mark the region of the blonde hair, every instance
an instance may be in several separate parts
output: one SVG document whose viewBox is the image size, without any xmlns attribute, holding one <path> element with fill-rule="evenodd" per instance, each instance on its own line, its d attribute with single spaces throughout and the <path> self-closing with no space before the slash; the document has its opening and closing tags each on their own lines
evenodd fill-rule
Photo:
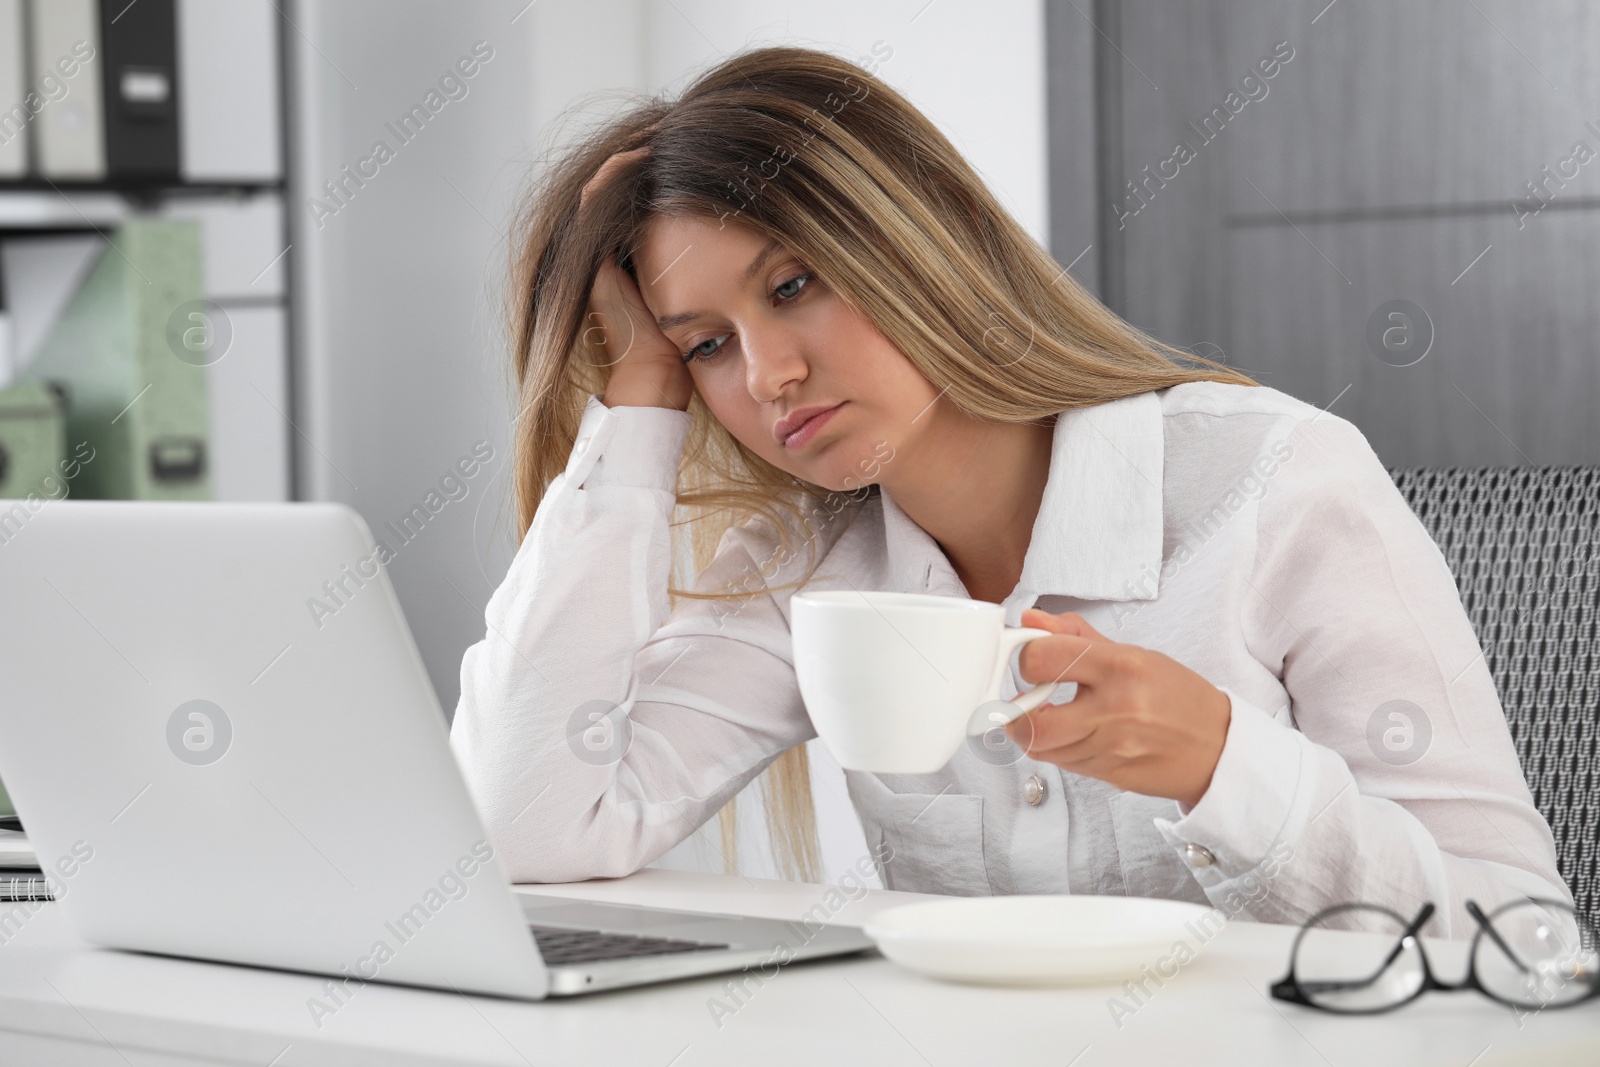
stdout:
<svg viewBox="0 0 1600 1067">
<path fill-rule="evenodd" d="M 520 410 L 515 427 L 514 476 L 519 540 L 526 533 L 545 491 L 566 465 L 589 394 L 605 392 L 603 361 L 583 335 L 588 292 L 603 258 L 615 250 L 628 270 L 647 223 L 657 215 L 694 216 L 744 224 L 780 241 L 839 297 L 870 320 L 959 411 L 995 423 L 1033 423 L 1061 412 L 1196 380 L 1259 384 L 1234 369 L 1152 339 L 1111 312 L 1069 275 L 1004 209 L 944 135 L 894 89 L 844 58 L 798 47 L 765 47 L 733 56 L 701 75 L 674 101 L 655 96 L 617 117 L 564 153 L 531 189 L 518 216 L 512 275 L 512 341 Z M 793 553 L 794 528 L 821 509 L 837 510 L 838 495 L 781 471 L 736 440 L 694 394 L 677 487 L 674 542 L 686 526 L 696 572 L 709 565 L 726 530 L 749 519 L 774 526 L 785 558 Z M 805 747 L 798 745 L 768 767 L 762 786 L 777 865 L 786 876 L 817 880 L 821 874 Z M 622 168 L 578 210 L 583 185 L 609 156 L 641 145 L 651 149 Z M 697 591 L 669 584 L 669 597 L 732 600 L 805 584 L 818 562 L 813 542 L 810 571 L 794 582 L 735 591 Z M 724 861 L 736 870 L 734 805 L 720 813 Z"/>
</svg>

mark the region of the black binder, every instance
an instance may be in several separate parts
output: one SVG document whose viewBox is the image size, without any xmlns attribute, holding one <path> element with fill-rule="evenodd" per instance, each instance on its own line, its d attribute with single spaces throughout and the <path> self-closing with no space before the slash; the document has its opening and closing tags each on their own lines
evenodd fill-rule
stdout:
<svg viewBox="0 0 1600 1067">
<path fill-rule="evenodd" d="M 103 80 L 105 135 L 108 177 L 112 181 L 177 182 L 180 176 L 180 123 L 175 0 L 100 0 L 100 25 L 103 50 Z"/>
</svg>

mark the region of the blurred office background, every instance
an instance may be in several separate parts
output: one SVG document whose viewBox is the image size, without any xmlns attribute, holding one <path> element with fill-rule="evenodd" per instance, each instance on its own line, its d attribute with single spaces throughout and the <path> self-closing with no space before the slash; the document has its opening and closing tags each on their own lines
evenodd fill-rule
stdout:
<svg viewBox="0 0 1600 1067">
<path fill-rule="evenodd" d="M 1388 465 L 1544 465 L 1600 462 L 1596 287 L 1600 280 L 1600 6 L 1579 0 L 1520 5 L 1498 0 L 821 0 L 803 5 L 742 0 L 0 0 L 0 386 L 2 494 L 20 498 L 48 474 L 61 492 L 232 500 L 343 500 L 401 543 L 389 569 L 446 713 L 455 706 L 461 652 L 483 634 L 482 609 L 515 550 L 507 475 L 511 405 L 503 303 L 513 206 L 545 154 L 639 95 L 674 90 L 722 56 L 760 43 L 797 43 L 882 61 L 875 70 L 939 123 L 1029 232 L 1116 311 L 1168 341 L 1226 361 L 1359 425 Z M 866 852 L 836 766 L 812 743 L 826 871 L 836 876 Z M 740 867 L 770 874 L 755 790 L 741 799 Z M 120 425 L 93 461 L 66 477 L 88 409 Z M 442 479 L 474 448 L 494 453 L 462 495 L 434 507 Z M 662 862 L 721 868 L 714 824 Z"/>
</svg>

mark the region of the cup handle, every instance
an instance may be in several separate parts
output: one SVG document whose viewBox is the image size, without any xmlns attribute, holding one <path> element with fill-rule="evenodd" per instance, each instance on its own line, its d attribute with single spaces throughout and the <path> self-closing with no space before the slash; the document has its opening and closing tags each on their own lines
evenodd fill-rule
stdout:
<svg viewBox="0 0 1600 1067">
<path fill-rule="evenodd" d="M 996 663 L 984 694 L 984 701 L 973 713 L 969 721 L 967 731 L 970 736 L 980 736 L 996 726 L 1008 723 L 1028 711 L 1044 703 L 1060 683 L 1052 682 L 1042 683 L 1006 702 L 1011 710 L 992 708 L 993 704 L 999 701 L 1000 684 L 1012 652 L 1022 645 L 1039 637 L 1051 636 L 1052 631 L 1031 627 L 1006 627 L 1001 632 Z"/>
</svg>

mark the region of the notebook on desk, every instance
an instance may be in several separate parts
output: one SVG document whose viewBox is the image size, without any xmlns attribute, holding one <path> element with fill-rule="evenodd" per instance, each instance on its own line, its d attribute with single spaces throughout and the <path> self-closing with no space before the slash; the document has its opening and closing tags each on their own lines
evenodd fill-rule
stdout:
<svg viewBox="0 0 1600 1067">
<path fill-rule="evenodd" d="M 375 553 L 370 531 L 354 512 L 340 505 L 62 501 L 40 507 L 0 550 L 0 672 L 9 690 L 0 707 L 0 769 L 38 857 L 64 890 L 59 905 L 83 939 L 104 946 L 326 974 L 344 986 L 379 981 L 535 999 L 763 965 L 775 959 L 798 960 L 858 951 L 871 945 L 859 930 L 518 895 L 510 889 L 449 748 L 445 720 L 384 570 L 355 586 L 335 617 L 319 620 L 305 605 L 329 581 Z"/>
<path fill-rule="evenodd" d="M 44 872 L 37 868 L 0 868 L 0 902 L 37 901 L 49 901 L 55 899 Z M 0 933 L 5 929 L 4 916 L 0 914 Z"/>
</svg>

